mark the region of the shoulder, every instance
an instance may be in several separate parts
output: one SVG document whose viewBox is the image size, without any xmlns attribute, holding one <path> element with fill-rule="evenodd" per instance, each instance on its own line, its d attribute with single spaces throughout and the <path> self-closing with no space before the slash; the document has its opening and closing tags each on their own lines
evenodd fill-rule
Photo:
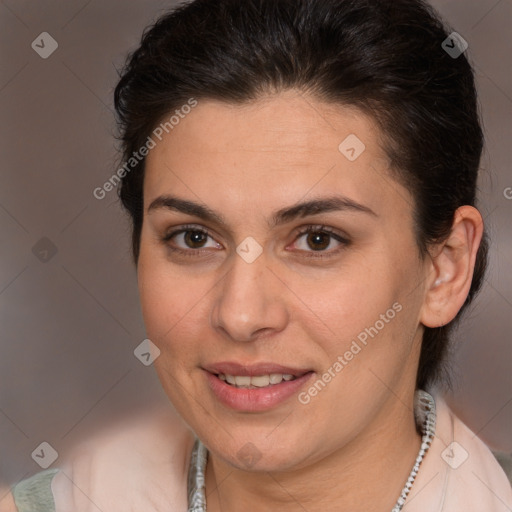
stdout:
<svg viewBox="0 0 512 512">
<path fill-rule="evenodd" d="M 174 413 L 158 411 L 138 418 L 132 418 L 122 424 L 116 424 L 79 446 L 73 453 L 68 463 L 63 466 L 53 479 L 51 484 L 57 512 L 72 510 L 78 512 L 86 512 L 99 509 L 114 512 L 130 510 L 145 510 L 149 512 L 169 509 L 170 504 L 176 512 L 187 510 L 187 475 L 190 455 L 195 437 Z"/>
<path fill-rule="evenodd" d="M 30 512 L 36 510 L 39 512 L 55 512 L 55 505 L 51 489 L 51 481 L 59 470 L 53 469 L 40 472 L 11 486 L 10 491 L 0 490 L 0 512 Z"/>
<path fill-rule="evenodd" d="M 421 506 L 428 505 L 427 510 L 449 512 L 463 510 L 467 512 L 509 512 L 512 508 L 512 487 L 503 469 L 486 444 L 457 417 L 440 395 L 435 396 L 437 415 L 435 436 L 411 492 L 411 506 L 415 501 Z M 403 512 L 416 512 L 412 506 Z M 412 499 L 417 494 L 418 500 Z"/>
</svg>

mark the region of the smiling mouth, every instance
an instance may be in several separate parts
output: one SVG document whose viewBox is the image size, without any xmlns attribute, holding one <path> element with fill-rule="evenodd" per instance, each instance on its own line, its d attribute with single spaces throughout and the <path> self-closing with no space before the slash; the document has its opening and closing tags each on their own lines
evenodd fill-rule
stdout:
<svg viewBox="0 0 512 512">
<path fill-rule="evenodd" d="M 253 389 L 269 387 L 277 385 L 283 382 L 295 380 L 297 377 L 290 374 L 272 373 L 272 374 L 253 376 L 235 376 L 227 374 L 216 374 L 217 377 L 228 385 L 241 389 Z"/>
<path fill-rule="evenodd" d="M 228 408 L 241 412 L 262 413 L 280 405 L 290 398 L 296 393 L 311 379 L 315 372 L 306 368 L 279 365 L 274 363 L 241 364 L 237 362 L 224 362 L 210 365 L 202 368 L 205 372 L 210 390 L 218 401 Z"/>
</svg>

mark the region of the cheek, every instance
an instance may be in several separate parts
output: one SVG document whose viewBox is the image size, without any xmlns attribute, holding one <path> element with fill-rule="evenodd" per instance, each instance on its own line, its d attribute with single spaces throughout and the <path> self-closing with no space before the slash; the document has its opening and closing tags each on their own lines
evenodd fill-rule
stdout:
<svg viewBox="0 0 512 512">
<path fill-rule="evenodd" d="M 160 258 L 147 256 L 141 252 L 138 270 L 138 282 L 140 299 L 145 326 L 148 337 L 161 349 L 175 351 L 177 347 L 185 345 L 182 341 L 183 335 L 193 340 L 200 327 L 200 317 L 204 324 L 205 302 L 209 288 L 205 280 L 171 270 L 171 266 Z M 188 342 L 186 346 L 191 347 Z"/>
<path fill-rule="evenodd" d="M 417 325 L 418 303 L 412 295 L 410 283 L 417 279 L 416 267 L 410 263 L 396 261 L 392 252 L 382 252 L 355 264 L 347 265 L 347 271 L 343 270 L 316 290 L 314 295 L 310 294 L 305 302 L 321 321 L 305 323 L 308 337 L 322 346 L 323 351 L 327 356 L 326 362 L 334 363 L 340 355 L 347 353 L 347 359 L 358 360 L 359 364 L 351 364 L 354 370 L 361 365 L 368 366 L 368 364 L 384 365 L 393 360 L 399 365 L 410 344 Z M 301 293 L 307 289 L 304 283 Z"/>
<path fill-rule="evenodd" d="M 344 339 L 356 336 L 361 330 L 373 324 L 379 319 L 379 315 L 386 312 L 392 305 L 398 295 L 398 287 L 394 281 L 394 277 L 389 270 L 385 271 L 376 263 L 367 262 L 367 264 L 349 265 L 346 271 L 340 272 L 335 278 L 325 283 L 324 290 L 317 297 L 317 303 L 322 316 L 335 335 L 339 335 Z"/>
</svg>

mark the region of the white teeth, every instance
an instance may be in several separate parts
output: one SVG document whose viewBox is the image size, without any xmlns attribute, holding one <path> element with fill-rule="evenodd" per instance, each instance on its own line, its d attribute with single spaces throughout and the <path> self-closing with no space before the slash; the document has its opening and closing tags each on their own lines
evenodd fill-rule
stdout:
<svg viewBox="0 0 512 512">
<path fill-rule="evenodd" d="M 281 382 L 283 378 L 283 375 L 281 374 L 277 374 L 273 373 L 275 374 L 270 374 L 270 383 L 273 384 L 277 384 Z"/>
<path fill-rule="evenodd" d="M 290 374 L 281 374 L 273 373 L 275 374 L 256 376 L 236 376 L 220 374 L 218 375 L 219 379 L 239 388 L 261 388 L 281 383 L 283 381 L 289 381 L 296 378 Z"/>
<path fill-rule="evenodd" d="M 236 376 L 235 378 L 235 382 L 238 387 L 244 386 L 245 387 L 250 385 L 251 383 L 251 377 L 247 376 Z"/>
<path fill-rule="evenodd" d="M 262 376 L 259 376 L 253 377 L 252 376 L 250 380 L 252 385 L 258 387 L 264 387 L 268 386 L 271 382 L 270 380 L 270 376 L 266 375 Z"/>
<path fill-rule="evenodd" d="M 236 384 L 235 377 L 230 375 L 226 375 L 225 378 L 228 383 L 234 385 Z"/>
</svg>

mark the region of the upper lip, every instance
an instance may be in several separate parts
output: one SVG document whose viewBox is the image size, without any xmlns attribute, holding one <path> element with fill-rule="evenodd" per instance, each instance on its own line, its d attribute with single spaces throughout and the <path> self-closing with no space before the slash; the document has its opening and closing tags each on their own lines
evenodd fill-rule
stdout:
<svg viewBox="0 0 512 512">
<path fill-rule="evenodd" d="M 310 369 L 293 368 L 269 362 L 263 362 L 252 364 L 242 364 L 235 362 L 221 362 L 203 366 L 203 369 L 213 374 L 219 374 L 237 376 L 257 376 L 275 374 L 288 374 L 297 377 L 301 376 L 311 371 Z"/>
</svg>

